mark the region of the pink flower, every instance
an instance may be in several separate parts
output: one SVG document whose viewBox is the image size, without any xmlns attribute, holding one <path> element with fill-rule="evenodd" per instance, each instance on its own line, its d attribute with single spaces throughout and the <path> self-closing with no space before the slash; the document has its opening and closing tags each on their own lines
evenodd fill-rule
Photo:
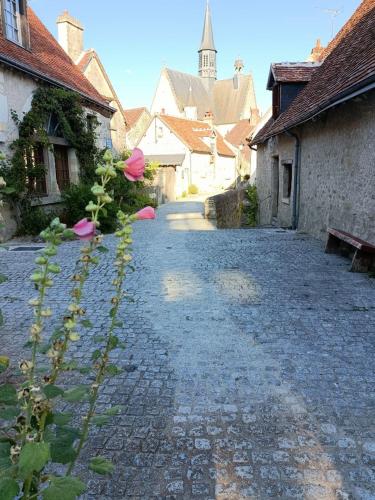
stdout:
<svg viewBox="0 0 375 500">
<path fill-rule="evenodd" d="M 145 168 L 145 161 L 143 152 L 139 149 L 135 148 L 132 153 L 131 157 L 125 161 L 124 170 L 124 174 L 127 179 L 132 182 L 144 180 L 143 176 Z"/>
<path fill-rule="evenodd" d="M 137 212 L 135 215 L 138 220 L 154 219 L 156 218 L 155 209 L 149 206 L 146 206 L 146 207 Z"/>
<path fill-rule="evenodd" d="M 92 239 L 96 232 L 96 227 L 94 223 L 90 221 L 86 218 L 84 218 L 76 224 L 75 224 L 73 228 L 73 232 L 82 240 L 88 240 Z"/>
</svg>

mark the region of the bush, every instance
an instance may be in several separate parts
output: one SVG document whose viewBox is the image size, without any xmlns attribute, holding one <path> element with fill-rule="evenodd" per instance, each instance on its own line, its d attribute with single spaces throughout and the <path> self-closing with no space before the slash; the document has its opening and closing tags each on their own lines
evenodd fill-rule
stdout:
<svg viewBox="0 0 375 500">
<path fill-rule="evenodd" d="M 246 191 L 246 196 L 249 202 L 249 205 L 246 210 L 248 218 L 248 224 L 253 227 L 257 225 L 258 217 L 258 213 L 259 201 L 256 186 L 252 185 L 254 186 L 249 186 Z"/>
<path fill-rule="evenodd" d="M 51 213 L 46 212 L 44 209 L 38 206 L 32 207 L 28 201 L 24 200 L 24 202 L 20 208 L 20 225 L 18 229 L 17 234 L 22 235 L 38 235 L 43 229 L 49 225 L 51 221 L 55 218 L 56 214 L 51 212 Z"/>
<path fill-rule="evenodd" d="M 189 194 L 193 195 L 198 194 L 199 191 L 197 186 L 193 184 L 191 184 L 188 189 L 189 193 Z"/>
</svg>

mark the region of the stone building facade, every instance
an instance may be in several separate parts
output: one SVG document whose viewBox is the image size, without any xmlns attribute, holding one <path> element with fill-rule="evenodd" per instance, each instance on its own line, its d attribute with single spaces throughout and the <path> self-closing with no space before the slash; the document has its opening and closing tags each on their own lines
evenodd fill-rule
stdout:
<svg viewBox="0 0 375 500">
<path fill-rule="evenodd" d="M 30 110 L 34 92 L 41 85 L 50 85 L 75 91 L 81 96 L 83 105 L 88 117 L 94 116 L 98 123 L 98 148 L 104 148 L 108 140 L 111 118 L 114 111 L 76 67 L 32 10 L 29 8 L 24 11 L 22 22 L 27 23 L 29 36 L 29 48 L 25 47 L 21 38 L 16 42 L 9 39 L 9 34 L 0 21 L 0 60 L 2 64 L 0 70 L 0 149 L 10 159 L 13 153 L 9 146 L 18 138 L 18 129 L 12 117 L 14 111 L 20 119 Z M 35 152 L 35 162 L 43 164 L 46 170 L 46 177 L 41 181 L 42 189 L 35 200 L 35 204 L 52 207 L 61 201 L 61 191 L 69 183 L 77 183 L 79 176 L 79 164 L 74 150 L 64 138 L 54 134 L 55 125 L 52 116 L 46 126 L 52 148 L 44 147 Z M 15 213 L 7 204 L 1 209 L 5 224 L 0 233 L 0 238 L 3 241 L 8 239 L 15 233 L 17 226 Z"/>
<path fill-rule="evenodd" d="M 130 149 L 134 148 L 138 143 L 148 126 L 151 120 L 151 115 L 147 108 L 143 107 L 139 108 L 128 109 L 124 110 L 127 126 L 127 133 L 126 137 L 127 147 Z"/>
<path fill-rule="evenodd" d="M 370 32 L 375 28 L 375 9 L 372 0 L 364 0 L 359 8 L 324 52 L 324 59 L 314 71 L 309 80 L 280 114 L 274 105 L 274 113 L 268 122 L 253 138 L 252 145 L 257 147 L 256 183 L 260 201 L 260 224 L 298 228 L 322 240 L 326 240 L 327 228 L 331 227 L 345 231 L 375 244 L 375 81 L 374 47 Z"/>
</svg>

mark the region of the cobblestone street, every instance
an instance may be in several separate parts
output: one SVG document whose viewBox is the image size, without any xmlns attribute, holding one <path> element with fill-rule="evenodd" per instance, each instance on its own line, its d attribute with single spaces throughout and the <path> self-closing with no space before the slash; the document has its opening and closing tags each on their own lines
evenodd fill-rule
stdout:
<svg viewBox="0 0 375 500">
<path fill-rule="evenodd" d="M 128 349 L 114 352 L 125 371 L 105 386 L 100 401 L 103 408 L 111 404 L 124 406 L 124 412 L 112 420 L 109 426 L 95 430 L 83 458 L 97 454 L 110 457 L 117 466 L 112 478 L 98 478 L 80 467 L 76 474 L 88 474 L 90 490 L 87 499 L 157 498 L 242 499 L 292 498 L 324 500 L 375 499 L 375 281 L 366 275 L 349 273 L 349 260 L 325 253 L 321 243 L 303 234 L 273 229 L 218 231 L 200 216 L 204 206 L 197 201 L 164 205 L 158 210 L 158 220 L 135 223 L 134 250 L 136 272 L 129 277 L 126 288 L 135 301 L 124 305 L 126 327 L 121 335 Z M 33 266 L 34 252 L 0 252 L 1 270 L 10 280 L 0 286 L 0 298 L 5 322 L 1 335 L 1 350 L 19 358 L 30 321 L 27 301 L 33 294 L 32 285 L 26 280 Z M 88 317 L 96 324 L 96 330 L 75 345 L 74 356 L 79 361 L 88 361 L 95 347 L 92 337 L 105 328 L 112 269 L 108 253 L 88 282 Z M 60 252 L 63 269 L 51 301 L 61 313 L 66 305 L 66 291 L 70 289 L 69 268 L 76 257 L 79 242 L 65 243 Z M 113 247 L 114 239 L 110 236 L 108 246 Z"/>
</svg>

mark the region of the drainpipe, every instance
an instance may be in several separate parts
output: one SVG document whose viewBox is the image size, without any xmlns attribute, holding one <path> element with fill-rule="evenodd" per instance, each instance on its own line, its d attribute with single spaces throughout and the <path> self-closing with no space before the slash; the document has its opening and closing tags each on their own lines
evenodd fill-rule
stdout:
<svg viewBox="0 0 375 500">
<path fill-rule="evenodd" d="M 300 175 L 300 163 L 301 143 L 300 139 L 297 134 L 287 131 L 286 130 L 286 135 L 295 138 L 295 149 L 294 172 L 293 195 L 292 218 L 292 229 L 296 230 L 298 226 L 299 212 L 299 197 Z"/>
</svg>

